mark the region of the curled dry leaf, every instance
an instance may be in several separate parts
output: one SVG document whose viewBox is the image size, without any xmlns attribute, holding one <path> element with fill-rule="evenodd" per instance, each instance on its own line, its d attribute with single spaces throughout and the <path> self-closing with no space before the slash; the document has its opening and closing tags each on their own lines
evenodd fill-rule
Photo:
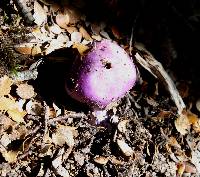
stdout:
<svg viewBox="0 0 200 177">
<path fill-rule="evenodd" d="M 33 97 L 34 97 L 35 94 L 34 89 L 32 85 L 25 84 L 22 84 L 18 85 L 18 87 L 16 91 L 18 95 L 19 96 L 24 99 L 29 99 Z"/>
<path fill-rule="evenodd" d="M 125 163 L 123 161 L 119 160 L 114 156 L 111 156 L 109 159 L 113 164 L 118 165 L 123 165 Z"/>
<path fill-rule="evenodd" d="M 93 40 L 92 39 L 91 37 L 84 27 L 80 27 L 79 32 L 82 34 L 83 38 L 89 41 Z"/>
<path fill-rule="evenodd" d="M 15 121 L 19 123 L 21 122 L 25 122 L 24 121 L 23 117 L 27 114 L 26 113 L 25 111 L 20 111 L 20 109 L 19 109 L 17 104 L 14 99 L 5 97 L 0 97 L 0 111 L 2 111 L 7 112 L 10 117 Z"/>
<path fill-rule="evenodd" d="M 41 23 L 44 23 L 47 19 L 47 15 L 43 7 L 36 1 L 34 1 L 34 12 L 33 16 L 35 20 L 34 22 L 39 26 L 43 24 Z"/>
<path fill-rule="evenodd" d="M 61 14 L 61 13 L 57 15 L 56 18 L 56 23 L 62 28 L 66 29 L 69 23 L 69 15 L 67 14 Z"/>
<path fill-rule="evenodd" d="M 133 156 L 134 152 L 132 148 L 125 142 L 126 141 L 122 139 L 122 140 L 117 139 L 117 143 L 119 147 L 125 156 L 130 157 L 128 156 Z"/>
<path fill-rule="evenodd" d="M 89 48 L 89 47 L 80 43 L 75 43 L 72 47 L 72 48 L 76 48 L 80 54 L 81 55 L 83 55 Z"/>
<path fill-rule="evenodd" d="M 175 137 L 170 137 L 167 142 L 167 146 L 169 146 L 172 147 L 170 146 L 181 149 L 181 147 L 177 141 Z"/>
<path fill-rule="evenodd" d="M 21 43 L 23 44 L 18 44 L 14 46 L 14 49 L 18 52 L 22 54 L 24 54 L 34 56 L 38 55 L 42 53 L 41 48 L 41 46 L 39 44 L 35 43 Z"/>
<path fill-rule="evenodd" d="M 71 7 L 66 7 L 65 6 L 64 11 L 63 13 L 59 12 L 59 13 L 56 17 L 56 23 L 62 28 L 67 29 L 67 28 L 69 24 L 73 24 L 77 23 L 80 19 L 81 17 L 77 10 Z"/>
<path fill-rule="evenodd" d="M 197 133 L 200 133 L 200 120 L 197 115 L 192 113 L 188 111 L 189 112 L 184 111 L 176 120 L 175 123 L 176 129 L 183 135 L 185 135 L 192 126 L 193 130 Z"/>
<path fill-rule="evenodd" d="M 94 161 L 99 164 L 104 165 L 108 162 L 109 158 L 110 157 L 99 156 L 97 157 L 96 158 L 95 156 Z"/>
<path fill-rule="evenodd" d="M 13 82 L 9 77 L 5 75 L 4 77 L 0 78 L 0 96 L 4 96 L 9 94 L 11 89 L 11 86 Z"/>
<path fill-rule="evenodd" d="M 182 134 L 180 135 L 184 135 L 187 134 L 187 133 L 190 128 L 190 123 L 186 114 L 181 114 L 175 121 L 175 126 L 178 132 Z"/>
<path fill-rule="evenodd" d="M 52 142 L 57 145 L 62 146 L 66 143 L 69 147 L 73 147 L 75 143 L 74 140 L 74 136 L 77 136 L 77 132 L 75 128 L 73 127 L 66 126 L 62 125 L 59 125 L 56 131 L 56 133 L 52 134 Z"/>
</svg>

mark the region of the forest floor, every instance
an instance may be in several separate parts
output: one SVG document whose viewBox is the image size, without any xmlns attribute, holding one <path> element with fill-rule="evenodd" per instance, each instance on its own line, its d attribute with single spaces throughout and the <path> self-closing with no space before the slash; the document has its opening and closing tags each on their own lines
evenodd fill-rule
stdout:
<svg viewBox="0 0 200 177">
<path fill-rule="evenodd" d="M 163 176 L 174 177 L 200 177 L 200 171 L 200 83 L 200 71 L 197 62 L 198 47 L 196 44 L 200 27 L 198 7 L 198 2 L 194 1 L 180 4 L 175 2 L 166 1 L 162 5 L 158 2 L 132 1 L 133 5 L 118 0 L 110 1 L 98 1 L 94 2 L 77 0 L 73 1 L 29 0 L 1 0 L 0 5 L 0 176 L 5 177 L 91 177 L 159 177 Z M 105 113 L 107 118 L 97 125 L 91 111 L 87 106 L 77 102 L 68 96 L 65 90 L 65 78 L 75 57 L 84 53 L 94 41 L 100 41 L 106 39 L 115 41 L 130 54 L 137 68 L 138 75 L 136 85 L 115 105 Z"/>
</svg>

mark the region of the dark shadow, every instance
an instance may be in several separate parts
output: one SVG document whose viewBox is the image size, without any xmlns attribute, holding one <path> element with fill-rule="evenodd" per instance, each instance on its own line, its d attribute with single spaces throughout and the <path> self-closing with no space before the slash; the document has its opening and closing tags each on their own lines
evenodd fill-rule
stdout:
<svg viewBox="0 0 200 177">
<path fill-rule="evenodd" d="M 37 93 L 44 99 L 47 104 L 51 106 L 54 102 L 57 106 L 66 106 L 68 110 L 79 111 L 85 111 L 88 109 L 85 105 L 78 102 L 69 97 L 66 92 L 65 87 L 66 78 L 67 78 L 71 68 L 73 62 L 78 55 L 78 53 L 76 50 L 68 49 L 61 49 L 54 52 L 47 56 L 43 59 L 43 63 L 38 67 L 38 75 L 37 79 L 33 82 L 34 87 Z"/>
</svg>

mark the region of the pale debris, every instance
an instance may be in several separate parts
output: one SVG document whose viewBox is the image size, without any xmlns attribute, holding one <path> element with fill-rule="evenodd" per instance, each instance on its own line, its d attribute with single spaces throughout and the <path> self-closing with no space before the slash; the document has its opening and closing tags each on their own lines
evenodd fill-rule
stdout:
<svg viewBox="0 0 200 177">
<path fill-rule="evenodd" d="M 117 143 L 119 147 L 125 156 L 130 157 L 128 156 L 133 156 L 134 152 L 132 148 L 126 143 L 124 139 L 119 140 L 121 139 L 117 139 Z"/>
<path fill-rule="evenodd" d="M 42 25 L 47 19 L 47 14 L 43 7 L 36 1 L 34 1 L 34 12 L 33 16 L 35 20 L 34 21 L 38 26 Z"/>
<path fill-rule="evenodd" d="M 24 99 L 29 99 L 35 96 L 35 94 L 34 89 L 32 85 L 29 85 L 25 83 L 23 84 L 19 84 L 17 89 L 16 92 L 18 95 L 19 96 Z"/>
</svg>

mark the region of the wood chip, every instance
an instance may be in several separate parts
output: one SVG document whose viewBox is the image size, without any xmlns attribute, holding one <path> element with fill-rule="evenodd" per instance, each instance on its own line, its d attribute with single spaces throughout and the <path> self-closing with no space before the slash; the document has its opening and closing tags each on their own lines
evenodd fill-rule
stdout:
<svg viewBox="0 0 200 177">
<path fill-rule="evenodd" d="M 94 161 L 99 164 L 104 165 L 108 162 L 109 158 L 110 157 L 99 156 L 97 157 L 96 158 L 95 156 Z"/>
<path fill-rule="evenodd" d="M 46 12 L 42 6 L 36 1 L 34 1 L 34 12 L 33 16 L 35 20 L 34 21 L 38 26 L 42 25 L 47 19 L 47 15 Z"/>
<path fill-rule="evenodd" d="M 117 143 L 119 147 L 123 153 L 124 155 L 128 157 L 133 156 L 134 152 L 132 148 L 125 142 L 126 141 L 122 139 L 122 140 L 117 139 Z"/>
</svg>

